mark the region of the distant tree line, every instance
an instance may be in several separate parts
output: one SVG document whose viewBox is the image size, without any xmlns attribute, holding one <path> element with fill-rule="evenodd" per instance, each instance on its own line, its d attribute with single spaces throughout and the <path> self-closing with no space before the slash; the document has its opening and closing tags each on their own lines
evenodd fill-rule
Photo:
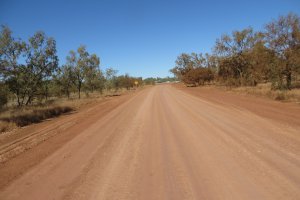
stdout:
<svg viewBox="0 0 300 200">
<path fill-rule="evenodd" d="M 281 16 L 277 19 L 272 21 L 266 25 L 262 31 L 255 32 L 251 27 L 238 31 L 233 31 L 231 35 L 225 34 L 217 39 L 211 55 L 207 54 L 203 55 L 202 53 L 198 54 L 194 53 L 189 54 L 183 53 L 177 57 L 176 64 L 174 68 L 170 70 L 175 76 L 183 82 L 194 86 L 212 82 L 217 82 L 232 86 L 254 86 L 258 83 L 263 82 L 272 82 L 272 89 L 291 89 L 296 85 L 299 80 L 300 70 L 300 18 L 295 14 L 291 13 L 286 16 Z"/>
<path fill-rule="evenodd" d="M 103 72 L 100 68 L 100 58 L 95 54 L 91 54 L 87 51 L 86 47 L 82 45 L 75 51 L 71 50 L 66 58 L 65 65 L 59 65 L 59 60 L 57 55 L 56 42 L 54 38 L 48 37 L 45 33 L 40 31 L 35 33 L 27 42 L 13 36 L 11 30 L 6 26 L 2 26 L 0 36 L 0 107 L 8 102 L 9 98 L 15 100 L 18 106 L 30 105 L 36 100 L 46 100 L 50 97 L 56 96 L 57 97 L 65 96 L 69 98 L 71 94 L 76 92 L 80 99 L 82 91 L 87 95 L 91 92 L 97 91 L 101 93 L 105 90 L 112 91 L 116 91 L 122 88 L 128 89 L 142 85 L 142 78 L 131 77 L 127 74 L 118 76 L 116 69 L 110 68 Z"/>
<path fill-rule="evenodd" d="M 158 83 L 165 83 L 178 81 L 178 78 L 174 77 L 170 77 L 168 76 L 163 78 L 159 77 L 153 78 L 154 77 L 147 78 L 143 80 L 144 84 L 149 85 L 154 85 Z"/>
</svg>

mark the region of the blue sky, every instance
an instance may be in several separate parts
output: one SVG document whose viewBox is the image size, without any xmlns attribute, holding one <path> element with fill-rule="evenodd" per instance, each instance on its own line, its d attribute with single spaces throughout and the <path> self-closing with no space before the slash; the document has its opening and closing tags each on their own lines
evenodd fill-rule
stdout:
<svg viewBox="0 0 300 200">
<path fill-rule="evenodd" d="M 95 53 L 101 58 L 101 68 L 112 67 L 116 69 L 121 73 L 128 73 L 133 76 L 153 77 L 170 75 L 169 69 L 173 67 L 177 56 L 181 53 L 200 52 L 210 52 L 217 38 L 223 34 L 251 26 L 258 31 L 269 21 L 290 12 L 300 15 L 300 0 L 251 0 L 246 1 L 238 0 L 217 1 L 165 0 L 123 0 L 105 0 L 91 1 L 61 0 L 37 1 L 29 0 L 25 1 L 5 0 L 0 0 L 0 24 L 10 26 L 15 36 L 26 40 L 38 30 L 43 30 L 47 35 L 55 38 L 57 42 L 57 47 L 60 64 L 64 64 L 66 56 L 71 49 L 75 49 L 81 44 L 85 45 L 90 53 Z"/>
</svg>

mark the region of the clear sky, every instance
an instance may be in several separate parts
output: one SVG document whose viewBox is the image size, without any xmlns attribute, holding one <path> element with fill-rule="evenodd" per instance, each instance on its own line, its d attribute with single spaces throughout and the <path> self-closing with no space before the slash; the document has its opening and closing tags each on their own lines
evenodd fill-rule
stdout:
<svg viewBox="0 0 300 200">
<path fill-rule="evenodd" d="M 112 67 L 119 70 L 119 74 L 128 72 L 132 76 L 152 77 L 170 75 L 168 71 L 173 67 L 177 56 L 181 53 L 200 52 L 210 52 L 217 38 L 223 34 L 251 26 L 257 30 L 263 28 L 264 24 L 277 17 L 292 12 L 300 15 L 300 0 L 228 0 L 224 1 L 176 0 L 102 0 L 95 1 L 87 0 L 78 1 L 74 0 L 51 0 L 47 1 L 39 0 L 0 0 L 0 24 L 10 26 L 15 36 L 26 40 L 38 30 L 43 30 L 47 35 L 55 38 L 57 42 L 57 47 L 60 64 L 64 64 L 66 56 L 71 49 L 75 49 L 81 44 L 85 45 L 90 53 L 95 53 L 101 58 L 101 68 Z"/>
</svg>

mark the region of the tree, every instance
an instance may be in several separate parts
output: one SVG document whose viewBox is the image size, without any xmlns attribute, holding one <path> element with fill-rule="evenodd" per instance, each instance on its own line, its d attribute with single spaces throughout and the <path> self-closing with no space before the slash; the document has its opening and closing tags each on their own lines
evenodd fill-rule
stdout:
<svg viewBox="0 0 300 200">
<path fill-rule="evenodd" d="M 83 88 L 84 88 L 86 92 L 91 91 L 92 93 L 95 89 L 99 89 L 102 93 L 104 79 L 103 74 L 99 67 L 100 63 L 100 58 L 95 54 L 90 55 L 87 51 L 85 46 L 81 45 L 77 50 L 77 52 L 76 52 L 72 50 L 70 52 L 68 57 L 67 55 L 67 64 L 66 64 L 70 69 L 72 77 L 71 79 L 77 90 L 79 100 L 81 97 L 81 92 Z"/>
<path fill-rule="evenodd" d="M 105 72 L 105 77 L 106 81 L 105 83 L 105 87 L 109 92 L 112 88 L 116 88 L 117 90 L 116 80 L 116 76 L 118 71 L 110 67 L 111 68 L 107 68 Z"/>
<path fill-rule="evenodd" d="M 173 69 L 169 70 L 178 78 L 182 81 L 187 84 L 196 86 L 197 85 L 202 85 L 206 82 L 208 82 L 212 81 L 214 77 L 212 69 L 216 67 L 214 62 L 215 57 L 213 57 L 207 54 L 204 57 L 203 54 L 192 53 L 190 54 L 182 54 L 178 56 L 176 61 L 176 65 Z"/>
<path fill-rule="evenodd" d="M 214 77 L 214 75 L 211 69 L 210 68 L 198 67 L 200 68 L 195 68 L 191 70 L 184 76 L 183 81 L 185 83 L 189 85 L 196 86 L 200 85 L 204 85 L 204 83 L 212 81 Z"/>
<path fill-rule="evenodd" d="M 155 85 L 155 83 L 156 79 L 152 77 L 150 77 L 143 80 L 143 81 L 145 85 Z"/>
<path fill-rule="evenodd" d="M 101 93 L 102 92 L 103 86 L 103 74 L 99 67 L 100 63 L 100 59 L 98 58 L 96 54 L 92 54 L 88 59 L 88 63 L 87 67 L 85 71 L 85 87 L 87 91 L 91 91 L 92 92 L 97 89 L 99 89 Z"/>
<path fill-rule="evenodd" d="M 214 48 L 214 52 L 219 56 L 219 76 L 221 76 L 223 80 L 233 79 L 238 81 L 235 84 L 240 85 L 256 84 L 256 82 L 248 81 L 251 77 L 251 64 L 250 60 L 248 56 L 251 51 L 255 45 L 263 39 L 263 35 L 259 33 L 255 33 L 251 27 L 245 29 L 241 31 L 234 31 L 231 36 L 225 34 L 219 39 L 217 39 L 216 44 Z"/>
<path fill-rule="evenodd" d="M 9 85 L 9 90 L 14 93 L 17 97 L 18 101 L 18 105 L 21 105 L 21 101 L 19 100 L 20 96 L 23 92 L 23 87 L 25 80 L 21 77 L 23 77 L 23 73 L 22 72 L 24 68 L 24 65 L 19 64 L 18 61 L 21 56 L 24 55 L 25 48 L 26 44 L 20 40 L 15 39 L 12 35 L 12 31 L 6 26 L 2 26 L 2 28 L 0 38 L 0 78 L 5 84 Z"/>
<path fill-rule="evenodd" d="M 277 78 L 273 79 L 273 87 L 291 89 L 292 78 L 295 73 L 299 73 L 299 69 L 300 63 L 299 59 L 300 55 L 300 20 L 298 16 L 291 13 L 286 16 L 281 16 L 276 20 L 274 20 L 265 26 L 265 32 L 267 47 L 272 50 L 275 54 L 277 58 L 276 64 L 279 65 L 275 68 L 278 70 L 273 70 L 273 75 Z"/>
<path fill-rule="evenodd" d="M 207 53 L 205 55 L 204 62 L 205 62 L 204 66 L 213 70 L 216 70 L 218 66 L 218 57 L 215 55 L 211 55 Z"/>
<path fill-rule="evenodd" d="M 123 75 L 117 77 L 118 87 L 125 88 L 128 90 L 132 87 L 133 87 L 134 83 L 134 78 L 131 77 L 127 74 Z"/>
<path fill-rule="evenodd" d="M 60 88 L 61 92 L 67 95 L 67 96 L 69 100 L 70 96 L 71 89 L 73 85 L 74 79 L 73 81 L 74 76 L 71 67 L 67 65 L 63 65 L 63 66 L 59 68 L 58 72 L 55 78 L 57 84 Z"/>
<path fill-rule="evenodd" d="M 176 66 L 169 71 L 174 74 L 179 80 L 182 80 L 186 73 L 187 74 L 192 68 L 193 70 L 193 66 L 192 59 L 191 55 L 184 53 L 182 53 L 182 54 L 178 56 L 176 62 L 175 60 Z"/>
<path fill-rule="evenodd" d="M 204 56 L 201 53 L 199 54 L 192 52 L 194 53 L 188 54 L 184 53 L 178 56 L 176 62 L 175 62 L 176 64 L 174 68 L 169 71 L 174 74 L 178 79 L 182 80 L 186 80 L 185 77 L 186 74 L 193 69 L 205 67 L 206 60 Z"/>
<path fill-rule="evenodd" d="M 4 83 L 0 82 L 0 110 L 1 110 L 3 106 L 7 104 L 8 100 L 8 89 Z"/>
<path fill-rule="evenodd" d="M 20 40 L 15 39 L 12 35 L 12 31 L 6 26 L 2 26 L 1 28 L 2 28 L 0 35 L 0 77 L 3 81 L 4 80 L 14 75 L 18 69 L 19 65 L 18 60 L 20 57 L 24 52 L 26 44 Z"/>
<path fill-rule="evenodd" d="M 67 57 L 67 66 L 70 67 L 71 71 L 73 84 L 76 86 L 78 93 L 78 97 L 80 100 L 81 96 L 81 91 L 83 84 L 86 72 L 88 65 L 88 57 L 89 55 L 87 51 L 86 50 L 85 46 L 81 45 L 77 50 L 77 52 L 76 52 L 72 50 L 70 51 L 68 56 Z"/>
<path fill-rule="evenodd" d="M 36 32 L 33 37 L 29 38 L 29 42 L 26 48 L 26 67 L 25 71 L 27 79 L 26 84 L 26 92 L 28 97 L 25 104 L 27 105 L 31 102 L 35 95 L 37 95 L 38 89 L 49 82 L 48 80 L 52 78 L 53 73 L 57 70 L 58 66 L 58 58 L 56 54 L 56 41 L 52 38 L 46 36 L 44 32 Z"/>
<path fill-rule="evenodd" d="M 248 71 L 249 73 L 248 77 L 249 77 L 247 81 L 251 85 L 255 85 L 255 83 L 261 82 L 265 82 L 269 81 L 272 75 L 271 71 L 274 66 L 274 60 L 275 56 L 273 52 L 265 46 L 265 41 L 263 40 L 258 42 L 257 42 L 251 50 L 246 54 L 247 58 L 249 61 L 249 67 Z"/>
<path fill-rule="evenodd" d="M 49 80 L 57 68 L 58 63 L 58 59 L 56 55 L 56 43 L 54 39 L 46 36 L 43 32 L 36 32 L 29 40 L 27 44 L 21 40 L 17 40 L 12 37 L 12 33 L 8 27 L 2 27 L 2 30 L 0 38 L 0 58 L 1 78 L 5 81 L 8 86 L 10 91 L 16 95 L 18 104 L 19 106 L 23 105 L 27 105 L 32 102 L 33 98 L 37 96 L 39 90 L 47 80 Z M 20 62 L 20 56 L 24 56 L 25 62 L 21 64 Z"/>
</svg>

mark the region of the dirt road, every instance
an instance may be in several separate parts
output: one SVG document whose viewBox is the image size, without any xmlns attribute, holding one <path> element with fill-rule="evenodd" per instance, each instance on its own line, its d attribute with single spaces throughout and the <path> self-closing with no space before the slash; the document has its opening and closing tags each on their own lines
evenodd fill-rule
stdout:
<svg viewBox="0 0 300 200">
<path fill-rule="evenodd" d="M 189 94 L 170 85 L 159 85 L 138 92 L 121 105 L 116 107 L 99 119 L 94 118 L 93 123 L 88 123 L 77 130 L 73 130 L 75 136 L 40 162 L 12 181 L 0 190 L 0 199 L 41 199 L 45 200 L 50 199 L 162 199 L 231 199 L 245 200 L 250 199 L 285 199 L 300 199 L 300 118 L 290 123 L 277 117 L 274 110 L 274 117 L 257 113 L 244 107 L 226 103 L 220 95 L 219 103 Z M 284 110 L 284 105 L 281 113 L 289 113 L 293 112 L 296 117 L 300 117 L 300 110 L 297 106 Z M 264 108 L 258 104 L 257 107 L 260 113 Z"/>
</svg>

